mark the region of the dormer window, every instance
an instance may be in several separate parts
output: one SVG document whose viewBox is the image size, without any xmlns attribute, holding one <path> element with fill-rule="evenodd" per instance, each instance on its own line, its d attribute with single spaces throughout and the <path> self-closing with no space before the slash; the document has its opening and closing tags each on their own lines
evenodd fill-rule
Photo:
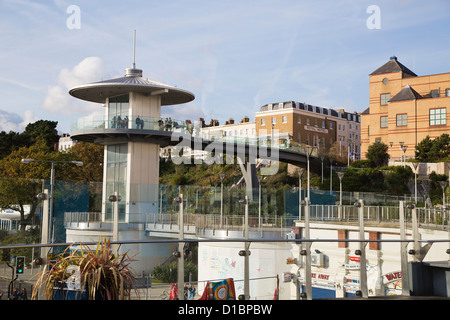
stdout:
<svg viewBox="0 0 450 320">
<path fill-rule="evenodd" d="M 436 98 L 440 96 L 440 94 L 439 90 L 431 90 L 430 94 L 432 98 Z"/>
</svg>

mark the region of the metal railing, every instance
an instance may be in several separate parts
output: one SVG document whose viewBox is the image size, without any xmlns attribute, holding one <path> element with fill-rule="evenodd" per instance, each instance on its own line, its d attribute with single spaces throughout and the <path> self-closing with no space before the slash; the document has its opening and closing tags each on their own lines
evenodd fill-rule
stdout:
<svg viewBox="0 0 450 320">
<path fill-rule="evenodd" d="M 189 122 L 167 118 L 115 116 L 106 117 L 100 116 L 90 116 L 77 119 L 73 121 L 71 129 L 72 133 L 79 131 L 101 129 L 128 129 L 151 130 L 159 131 L 176 132 L 189 135 L 195 138 L 199 138 L 208 141 L 218 141 L 227 143 L 240 144 L 255 146 L 272 147 L 280 149 L 289 150 L 300 153 L 305 153 L 306 145 L 299 144 L 276 134 L 273 137 L 265 135 L 261 136 L 254 135 L 234 136 L 226 136 L 218 129 L 219 133 L 202 132 L 201 126 L 196 125 Z M 310 150 L 312 157 L 318 157 L 318 151 L 316 147 L 315 149 Z"/>
<path fill-rule="evenodd" d="M 244 215 L 223 215 L 222 220 L 219 214 L 202 214 L 184 213 L 184 226 L 193 226 L 200 229 L 210 228 L 215 229 L 235 230 L 240 229 L 244 226 Z M 317 222 L 354 222 L 358 221 L 358 207 L 347 205 L 310 205 L 310 220 Z M 449 224 L 449 211 L 441 208 L 416 208 L 417 212 L 417 219 L 421 227 L 447 229 Z M 261 217 L 254 215 L 249 215 L 249 227 L 262 229 L 285 228 L 293 226 L 295 221 L 304 219 L 304 212 L 301 218 L 294 216 L 261 215 Z M 399 207 L 389 206 L 364 206 L 364 218 L 366 222 L 375 223 L 385 223 L 394 224 L 399 222 Z M 149 226 L 156 224 L 169 225 L 178 225 L 179 221 L 178 213 L 160 214 L 162 213 L 139 213 L 133 215 L 131 224 L 142 224 Z M 89 225 L 89 223 L 112 223 L 112 221 L 105 221 L 101 212 L 65 212 L 64 222 L 66 226 L 70 224 L 72 226 L 82 223 Z M 411 223 L 413 217 L 407 212 L 404 222 Z"/>
</svg>

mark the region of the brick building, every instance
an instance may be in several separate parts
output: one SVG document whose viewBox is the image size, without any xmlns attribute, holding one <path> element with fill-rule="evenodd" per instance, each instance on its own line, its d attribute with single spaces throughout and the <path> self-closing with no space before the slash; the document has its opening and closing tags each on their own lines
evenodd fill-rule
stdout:
<svg viewBox="0 0 450 320">
<path fill-rule="evenodd" d="M 450 126 L 447 120 L 448 115 L 446 111 L 450 106 L 450 73 L 445 73 L 430 75 L 418 76 L 398 61 L 393 55 L 388 62 L 370 74 L 369 79 L 369 107 L 361 116 L 361 151 L 363 159 L 369 146 L 376 142 L 382 142 L 388 145 L 391 158 L 400 158 L 403 153 L 401 144 L 405 146 L 405 157 L 414 157 L 415 146 L 428 135 L 433 139 L 444 133 L 450 133 Z"/>
<path fill-rule="evenodd" d="M 272 138 L 272 134 L 278 134 L 273 138 L 279 140 L 279 143 L 287 143 L 314 146 L 324 150 L 329 150 L 336 143 L 345 155 L 347 150 L 351 150 L 353 156 L 358 157 L 360 149 L 360 118 L 358 114 L 346 112 L 343 110 L 336 110 L 293 101 L 282 102 L 267 104 L 261 107 L 259 112 L 256 112 L 255 117 L 256 134 L 259 136 L 268 135 L 268 138 Z"/>
</svg>

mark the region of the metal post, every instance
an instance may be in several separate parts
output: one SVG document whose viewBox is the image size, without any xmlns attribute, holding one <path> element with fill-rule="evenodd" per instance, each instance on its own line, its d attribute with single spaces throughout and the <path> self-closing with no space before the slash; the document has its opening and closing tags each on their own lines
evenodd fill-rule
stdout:
<svg viewBox="0 0 450 320">
<path fill-rule="evenodd" d="M 445 190 L 447 185 L 447 181 L 439 181 L 439 183 L 442 189 L 443 199 L 443 205 L 444 209 L 446 207 Z"/>
<path fill-rule="evenodd" d="M 178 289 L 178 298 L 183 301 L 184 297 L 184 246 L 185 242 L 179 242 L 178 247 L 178 254 L 179 252 L 178 261 L 178 279 L 177 283 Z M 179 227 L 179 233 L 178 237 L 180 241 L 184 239 L 184 221 L 183 217 L 184 211 L 184 203 L 183 194 L 179 194 L 181 195 L 176 200 L 179 204 L 179 219 L 178 223 Z"/>
<path fill-rule="evenodd" d="M 113 235 L 112 240 L 114 241 L 118 241 L 119 239 L 118 223 L 119 217 L 119 204 L 120 198 L 119 193 L 115 190 L 113 197 L 110 197 L 110 201 L 114 202 L 113 203 Z M 112 248 L 115 255 L 118 256 L 118 249 L 119 245 L 117 244 L 113 244 Z"/>
<path fill-rule="evenodd" d="M 302 168 L 298 168 L 297 171 L 298 176 L 299 180 L 299 220 L 301 220 L 301 211 L 302 207 L 301 202 L 302 202 L 301 197 L 301 182 L 304 169 Z"/>
<path fill-rule="evenodd" d="M 409 284 L 408 261 L 408 257 L 407 250 L 408 242 L 400 242 L 400 252 L 401 262 L 402 284 L 402 295 L 410 296 Z M 406 236 L 405 213 L 405 208 L 404 201 L 399 201 L 399 212 L 400 234 L 400 240 L 406 240 Z"/>
<path fill-rule="evenodd" d="M 344 176 L 345 172 L 341 171 L 337 172 L 340 183 L 340 198 L 338 214 L 338 219 L 340 222 L 342 215 L 342 180 Z"/>
<path fill-rule="evenodd" d="M 333 175 L 332 173 L 333 171 L 332 160 L 330 157 L 330 195 L 332 192 L 332 179 Z"/>
<path fill-rule="evenodd" d="M 413 240 L 414 240 L 413 244 L 413 248 L 416 253 L 420 252 L 421 246 L 419 242 L 420 235 L 419 232 L 418 228 L 417 213 L 416 208 L 413 204 L 411 211 L 412 210 L 411 216 L 412 214 L 412 226 Z M 414 256 L 416 261 L 420 261 L 415 255 Z"/>
<path fill-rule="evenodd" d="M 249 290 L 249 258 L 250 252 L 249 250 L 250 244 L 249 242 L 245 242 L 245 247 L 244 268 L 244 292 L 245 300 L 249 300 L 250 299 Z M 249 227 L 248 204 L 248 197 L 246 194 L 244 202 L 245 206 L 245 216 L 244 220 L 245 226 L 244 233 L 244 237 L 247 241 L 249 238 Z"/>
<path fill-rule="evenodd" d="M 309 241 L 305 243 L 306 250 L 306 254 L 305 273 L 306 295 L 306 299 L 308 300 L 312 300 L 312 295 L 311 262 L 311 247 L 312 243 L 313 242 Z M 310 207 L 309 198 L 305 198 L 305 239 L 309 240 L 310 238 L 310 228 L 309 224 L 310 212 Z"/>
<path fill-rule="evenodd" d="M 309 201 L 310 199 L 310 159 L 309 152 L 308 150 L 307 157 L 307 195 Z"/>
<path fill-rule="evenodd" d="M 364 203 L 362 199 L 357 202 L 358 206 L 359 233 L 360 245 L 360 288 L 363 299 L 368 297 L 367 274 L 366 259 L 366 254 L 365 249 L 367 242 L 365 242 L 364 217 Z"/>
<path fill-rule="evenodd" d="M 222 228 L 223 214 L 223 183 L 225 176 L 225 174 L 223 173 L 219 173 L 219 177 L 221 182 L 221 194 L 220 211 L 220 228 Z"/>
<path fill-rule="evenodd" d="M 53 231 L 53 219 L 54 213 L 53 209 L 54 205 L 54 191 L 55 175 L 55 171 L 54 162 L 51 162 L 51 171 L 50 190 L 50 195 L 49 210 L 50 214 L 49 215 L 49 224 L 50 222 L 49 231 L 48 229 L 49 233 L 48 239 L 51 239 L 52 244 L 54 242 Z"/>
<path fill-rule="evenodd" d="M 49 243 L 49 194 L 48 189 L 45 189 L 43 193 L 38 195 L 38 199 L 39 198 L 43 200 L 42 207 L 42 214 L 41 235 L 41 244 L 44 244 Z M 40 257 L 43 259 L 47 259 L 46 253 L 46 249 L 48 249 L 44 247 L 41 249 L 41 253 Z"/>
<path fill-rule="evenodd" d="M 257 176 L 258 182 L 259 195 L 258 206 L 258 210 L 259 226 L 261 232 L 262 230 L 262 182 L 264 177 L 260 175 Z"/>
<path fill-rule="evenodd" d="M 412 163 L 412 164 L 414 168 L 414 185 L 415 203 L 417 206 L 417 192 L 418 194 L 417 185 L 417 178 L 418 168 L 420 164 L 421 163 L 415 162 Z"/>
</svg>

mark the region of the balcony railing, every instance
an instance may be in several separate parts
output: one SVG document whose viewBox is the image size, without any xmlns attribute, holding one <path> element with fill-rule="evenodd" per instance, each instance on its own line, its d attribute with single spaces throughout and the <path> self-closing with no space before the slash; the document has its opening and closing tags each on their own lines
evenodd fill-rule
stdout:
<svg viewBox="0 0 450 320">
<path fill-rule="evenodd" d="M 189 125 L 183 121 L 170 119 L 165 119 L 150 117 L 128 117 L 114 116 L 106 118 L 102 117 L 88 116 L 90 117 L 85 117 L 74 120 L 72 124 L 72 131 L 99 129 L 133 129 L 152 130 L 178 132 L 188 133 Z"/>
<path fill-rule="evenodd" d="M 223 215 L 221 219 L 219 214 L 200 214 L 184 213 L 184 226 L 191 226 L 201 229 L 241 229 L 244 225 L 244 215 Z M 310 205 L 310 221 L 315 222 L 339 222 L 356 223 L 358 220 L 358 209 L 354 206 L 322 205 Z M 364 221 L 370 223 L 380 223 L 389 224 L 394 226 L 399 223 L 399 207 L 383 206 L 364 206 Z M 435 229 L 444 229 L 448 228 L 449 214 L 447 210 L 436 208 L 417 208 L 417 221 L 423 227 Z M 294 222 L 300 218 L 297 216 L 288 216 L 266 215 L 262 214 L 261 216 L 255 215 L 249 215 L 249 227 L 254 228 L 265 229 L 284 228 L 294 226 Z M 172 225 L 179 225 L 178 213 L 172 213 L 168 214 L 160 213 L 139 213 L 133 215 L 131 224 L 143 224 L 148 227 L 155 224 Z M 72 212 L 65 212 L 65 224 L 73 226 L 80 223 L 88 224 L 95 222 L 101 222 L 112 223 L 112 221 L 102 221 L 102 213 Z M 412 215 L 406 210 L 405 222 L 410 223 L 412 220 Z M 300 220 L 304 220 L 304 208 Z"/>
<path fill-rule="evenodd" d="M 270 147 L 304 153 L 306 145 L 299 144 L 290 140 L 282 134 L 266 135 L 259 136 L 250 134 L 240 135 L 226 135 L 225 130 L 218 129 L 216 132 L 202 132 L 201 126 L 184 121 L 167 118 L 141 117 L 124 117 L 114 116 L 106 118 L 102 116 L 89 116 L 74 120 L 71 127 L 71 132 L 100 129 L 127 129 L 148 130 L 176 132 L 209 141 L 217 141 L 236 144 L 243 144 L 255 146 Z M 311 156 L 317 156 L 317 149 L 313 149 Z"/>
</svg>

